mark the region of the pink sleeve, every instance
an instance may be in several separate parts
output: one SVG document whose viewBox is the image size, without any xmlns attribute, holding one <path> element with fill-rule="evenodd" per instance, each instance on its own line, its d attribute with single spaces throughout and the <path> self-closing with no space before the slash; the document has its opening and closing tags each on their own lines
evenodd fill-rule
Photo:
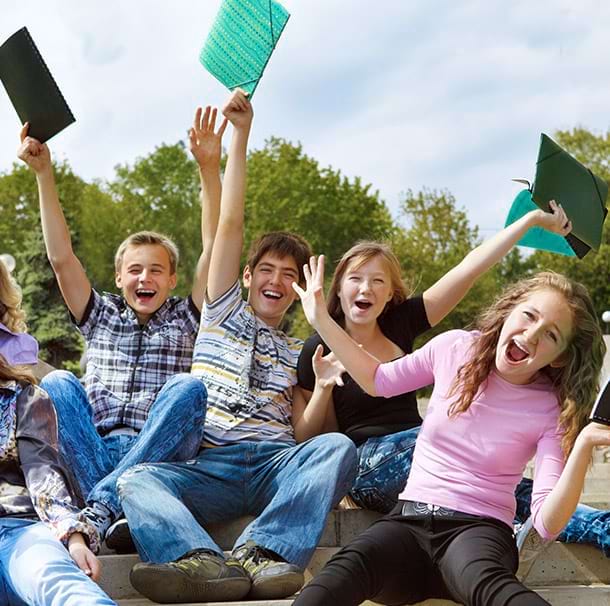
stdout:
<svg viewBox="0 0 610 606">
<path fill-rule="evenodd" d="M 379 365 L 375 374 L 375 387 L 377 396 L 390 397 L 415 390 L 434 383 L 434 354 L 440 339 L 445 335 L 439 335 L 414 352 L 396 360 Z"/>
<path fill-rule="evenodd" d="M 553 540 L 558 535 L 549 533 L 543 523 L 541 512 L 542 506 L 546 498 L 557 483 L 565 465 L 565 460 L 561 444 L 562 435 L 559 429 L 552 427 L 547 430 L 538 443 L 535 460 L 534 479 L 531 506 L 531 514 L 534 527 L 543 540 Z"/>
</svg>

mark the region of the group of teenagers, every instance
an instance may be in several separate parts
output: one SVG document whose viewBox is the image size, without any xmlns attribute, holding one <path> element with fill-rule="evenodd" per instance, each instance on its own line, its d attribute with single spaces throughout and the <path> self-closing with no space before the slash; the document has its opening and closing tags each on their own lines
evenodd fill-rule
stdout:
<svg viewBox="0 0 610 606">
<path fill-rule="evenodd" d="M 432 597 L 452 599 L 466 606 L 531 606 L 549 603 L 517 580 L 518 554 L 512 525 L 527 518 L 543 540 L 588 541 L 609 552 L 608 514 L 578 504 L 594 446 L 610 446 L 610 429 L 587 421 L 598 390 L 605 346 L 592 302 L 584 286 L 556 273 L 542 272 L 510 285 L 478 318 L 474 329 L 443 332 L 414 352 L 414 340 L 442 321 L 486 271 L 503 258 L 530 227 L 538 226 L 565 236 L 572 228 L 561 206 L 552 201 L 550 212 L 534 210 L 470 252 L 459 264 L 418 296 L 408 293 L 397 258 L 385 243 L 358 242 L 340 258 L 325 298 L 323 256 L 314 257 L 305 238 L 288 232 L 265 233 L 253 244 L 241 274 L 247 149 L 253 114 L 247 95 L 236 89 L 218 117 L 216 108 L 197 109 L 188 139 L 201 177 L 202 247 L 190 297 L 171 296 L 177 280 L 178 250 L 168 237 L 152 232 L 133 233 L 119 246 L 115 259 L 115 282 L 122 295 L 96 292 L 74 252 L 56 189 L 49 149 L 22 130 L 19 156 L 36 174 L 46 251 L 72 319 L 87 343 L 84 382 L 65 371 L 53 371 L 37 386 L 30 365 L 37 359 L 20 305 L 20 291 L 4 265 L 0 269 L 0 604 L 60 606 L 116 604 L 96 583 L 101 571 L 95 554 L 104 539 L 111 546 L 131 536 L 141 560 L 130 572 L 131 583 L 140 593 L 160 603 L 280 599 L 300 591 L 294 605 L 354 606 L 368 599 L 390 605 L 415 603 Z M 305 588 L 303 573 L 321 537 L 329 513 L 346 495 L 352 505 L 386 514 L 352 542 L 338 551 Z M 213 524 L 252 515 L 229 556 L 205 530 Z M 287 311 L 299 299 L 315 334 L 304 343 L 280 330 Z M 418 411 L 415 390 L 434 385 L 423 423 Z M 223 132 L 229 122 L 233 128 L 223 180 L 220 169 Z M 533 481 L 522 478 L 530 459 L 535 460 Z"/>
</svg>

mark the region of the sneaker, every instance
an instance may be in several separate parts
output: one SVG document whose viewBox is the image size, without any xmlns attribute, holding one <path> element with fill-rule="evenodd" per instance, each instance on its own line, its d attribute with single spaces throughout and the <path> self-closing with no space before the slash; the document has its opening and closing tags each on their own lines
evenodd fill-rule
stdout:
<svg viewBox="0 0 610 606">
<path fill-rule="evenodd" d="M 136 553 L 137 550 L 131 535 L 127 520 L 123 517 L 111 524 L 106 533 L 105 539 L 107 547 L 119 554 L 127 554 Z"/>
<path fill-rule="evenodd" d="M 252 585 L 248 598 L 253 599 L 278 599 L 287 597 L 292 595 L 301 589 L 304 583 L 304 574 L 300 568 L 281 559 L 281 557 L 273 552 L 257 545 L 252 541 L 247 541 L 244 545 L 234 550 L 232 555 L 239 561 L 250 577 Z"/>
<path fill-rule="evenodd" d="M 88 522 L 98 531 L 100 539 L 100 544 L 104 539 L 109 528 L 113 521 L 114 516 L 110 509 L 101 503 L 94 501 L 82 510 L 83 515 L 87 518 Z"/>
<path fill-rule="evenodd" d="M 146 563 L 137 563 L 130 572 L 131 585 L 140 593 L 154 602 L 165 603 L 176 603 L 222 601 L 237 601 L 245 598 L 249 591 L 251 584 L 247 573 L 235 559 L 230 558 L 226 560 L 214 552 L 207 550 L 196 550 L 187 554 L 178 560 L 162 564 Z"/>
<path fill-rule="evenodd" d="M 525 580 L 539 555 L 550 545 L 552 541 L 544 541 L 540 536 L 533 526 L 532 518 L 528 517 L 524 523 L 515 526 L 515 535 L 519 557 L 519 566 L 517 574 L 519 579 L 523 582 Z"/>
</svg>

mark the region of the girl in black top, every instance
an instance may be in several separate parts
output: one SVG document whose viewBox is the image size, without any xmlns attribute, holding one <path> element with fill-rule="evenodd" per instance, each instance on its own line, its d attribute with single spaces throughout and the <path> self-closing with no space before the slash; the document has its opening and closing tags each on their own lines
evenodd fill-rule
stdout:
<svg viewBox="0 0 610 606">
<path fill-rule="evenodd" d="M 508 253 L 516 242 L 534 225 L 564 235 L 572 228 L 561 206 L 551 202 L 551 213 L 534 210 L 470 252 L 461 262 L 421 295 L 408 297 L 398 261 L 388 246 L 374 242 L 359 243 L 346 252 L 335 269 L 328 297 L 329 313 L 362 347 L 384 363 L 412 352 L 415 338 L 440 322 L 465 296 L 478 278 Z M 387 399 L 370 397 L 347 375 L 342 375 L 343 369 L 316 333 L 304 345 L 298 364 L 298 388 L 295 392 L 294 415 L 303 416 L 307 423 L 300 423 L 307 431 L 300 440 L 323 432 L 340 431 L 352 438 L 358 447 L 359 459 L 358 475 L 349 495 L 358 506 L 386 513 L 393 508 L 408 476 L 415 442 L 422 421 L 418 412 L 415 394 L 409 393 Z"/>
</svg>

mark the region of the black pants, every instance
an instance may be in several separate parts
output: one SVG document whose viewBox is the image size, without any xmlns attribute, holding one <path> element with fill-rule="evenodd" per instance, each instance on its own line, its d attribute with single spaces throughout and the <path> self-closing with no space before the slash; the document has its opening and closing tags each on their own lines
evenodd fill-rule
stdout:
<svg viewBox="0 0 610 606">
<path fill-rule="evenodd" d="M 519 582 L 515 576 L 518 565 L 518 555 L 511 529 L 503 523 L 492 519 L 443 510 L 437 512 L 424 510 L 422 514 L 407 503 L 399 502 L 391 513 L 379 520 L 331 559 L 320 573 L 303 589 L 293 606 L 356 606 L 368 599 L 390 606 L 416 603 L 429 598 L 452 599 L 466 606 L 548 606 L 548 602 Z"/>
</svg>

